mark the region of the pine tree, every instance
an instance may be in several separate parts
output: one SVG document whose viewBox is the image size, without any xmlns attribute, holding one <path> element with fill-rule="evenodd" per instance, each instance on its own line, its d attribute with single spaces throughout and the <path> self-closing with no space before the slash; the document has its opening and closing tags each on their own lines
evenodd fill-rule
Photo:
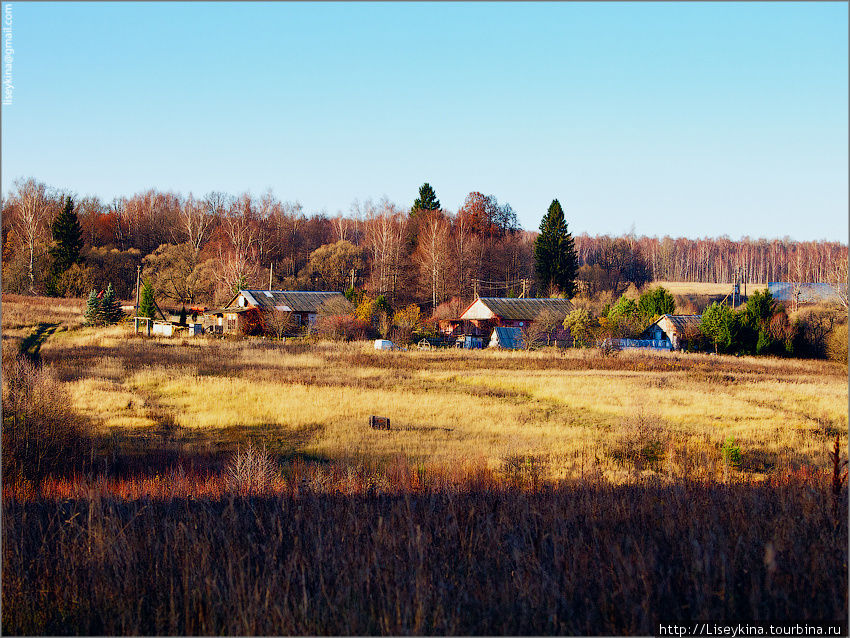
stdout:
<svg viewBox="0 0 850 638">
<path fill-rule="evenodd" d="M 121 320 L 124 316 L 115 294 L 112 284 L 110 282 L 100 304 L 99 318 L 101 323 L 108 325 L 116 323 Z"/>
<path fill-rule="evenodd" d="M 145 279 L 144 284 L 142 288 L 139 308 L 138 309 L 138 316 L 154 319 L 156 314 L 155 298 L 154 291 L 149 279 Z"/>
<path fill-rule="evenodd" d="M 82 231 L 76 214 L 74 210 L 74 204 L 71 197 L 65 197 L 63 210 L 55 219 L 51 227 L 52 235 L 55 244 L 49 248 L 49 253 L 53 261 L 52 266 L 52 275 L 58 276 L 76 263 L 80 263 L 82 259 L 80 252 L 83 246 Z"/>
<path fill-rule="evenodd" d="M 554 286 L 568 297 L 573 297 L 575 290 L 575 278 L 577 270 L 577 259 L 573 239 L 568 230 L 563 211 L 559 202 L 556 198 L 551 204 L 540 225 L 540 234 L 536 240 L 534 248 L 535 268 L 541 286 L 545 289 Z"/>
<path fill-rule="evenodd" d="M 425 182 L 419 189 L 419 196 L 414 202 L 411 212 L 414 216 L 418 211 L 433 210 L 440 210 L 440 203 L 436 196 L 435 192 L 429 183 Z"/>
<path fill-rule="evenodd" d="M 100 301 L 95 290 L 92 290 L 88 298 L 84 316 L 86 325 L 96 325 L 99 321 L 100 305 Z"/>
</svg>

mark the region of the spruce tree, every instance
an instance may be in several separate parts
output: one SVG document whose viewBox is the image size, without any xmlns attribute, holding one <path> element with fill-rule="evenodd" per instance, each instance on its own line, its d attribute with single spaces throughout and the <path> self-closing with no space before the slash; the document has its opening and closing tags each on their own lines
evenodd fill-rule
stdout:
<svg viewBox="0 0 850 638">
<path fill-rule="evenodd" d="M 575 278 L 577 270 L 577 259 L 573 239 L 569 231 L 560 202 L 556 198 L 551 204 L 540 225 L 540 234 L 535 242 L 534 250 L 535 268 L 541 286 L 545 289 L 555 286 L 568 297 L 573 297 L 575 290 Z"/>
<path fill-rule="evenodd" d="M 414 216 L 419 211 L 429 210 L 428 211 L 440 209 L 440 203 L 436 196 L 435 192 L 429 183 L 425 182 L 419 189 L 419 196 L 414 202 L 411 212 Z"/>
<path fill-rule="evenodd" d="M 55 244 L 49 248 L 49 253 L 53 261 L 52 266 L 52 274 L 58 276 L 76 263 L 80 263 L 82 259 L 80 252 L 83 246 L 82 231 L 76 214 L 74 210 L 74 204 L 71 197 L 65 197 L 63 211 L 55 219 L 51 227 L 52 235 Z"/>
<path fill-rule="evenodd" d="M 111 283 L 108 286 L 100 305 L 99 318 L 102 323 L 108 325 L 116 323 L 121 320 L 124 316 Z"/>
<path fill-rule="evenodd" d="M 86 325 L 97 325 L 99 321 L 100 305 L 100 301 L 95 290 L 92 290 L 88 297 L 87 304 L 84 316 Z"/>
<path fill-rule="evenodd" d="M 145 279 L 144 284 L 141 291 L 139 308 L 138 309 L 138 316 L 154 319 L 156 314 L 155 298 L 154 291 L 149 279 Z"/>
</svg>

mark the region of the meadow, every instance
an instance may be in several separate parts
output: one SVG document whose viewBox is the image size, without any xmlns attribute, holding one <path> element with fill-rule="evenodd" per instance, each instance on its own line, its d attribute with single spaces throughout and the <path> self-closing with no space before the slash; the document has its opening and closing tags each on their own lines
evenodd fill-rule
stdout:
<svg viewBox="0 0 850 638">
<path fill-rule="evenodd" d="M 840 479 L 847 446 L 847 366 L 825 361 L 625 351 L 613 357 L 591 350 L 376 352 L 370 344 L 248 339 L 170 339 L 136 337 L 126 324 L 102 329 L 82 326 L 82 306 L 3 296 L 4 360 L 3 626 L 10 633 L 553 634 L 656 633 L 659 621 L 847 620 L 847 492 Z M 35 474 L 7 472 L 7 438 L 12 416 L 20 423 L 62 423 L 60 435 L 38 437 L 45 471 Z M 370 414 L 390 417 L 391 430 L 372 430 L 367 423 Z M 40 366 L 14 359 L 15 349 L 29 350 Z M 56 450 L 67 449 L 67 463 L 48 463 Z"/>
</svg>

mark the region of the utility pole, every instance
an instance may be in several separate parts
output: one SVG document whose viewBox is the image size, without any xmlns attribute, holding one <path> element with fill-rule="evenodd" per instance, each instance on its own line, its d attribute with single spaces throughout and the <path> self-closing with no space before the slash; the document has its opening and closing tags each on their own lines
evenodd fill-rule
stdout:
<svg viewBox="0 0 850 638">
<path fill-rule="evenodd" d="M 136 293 L 135 314 L 138 315 L 139 302 L 140 290 L 139 292 L 140 281 L 140 277 L 141 265 L 137 265 Z"/>
</svg>

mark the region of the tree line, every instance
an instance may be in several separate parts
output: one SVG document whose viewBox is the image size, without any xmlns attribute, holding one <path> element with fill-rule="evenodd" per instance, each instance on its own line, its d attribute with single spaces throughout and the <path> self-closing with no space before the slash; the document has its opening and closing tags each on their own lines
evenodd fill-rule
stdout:
<svg viewBox="0 0 850 638">
<path fill-rule="evenodd" d="M 399 205 L 386 199 L 353 202 L 348 214 L 307 213 L 297 201 L 281 201 L 269 191 L 259 196 L 213 192 L 200 197 L 152 189 L 106 203 L 95 197 L 75 197 L 30 178 L 18 180 L 2 202 L 3 290 L 83 297 L 111 282 L 119 299 L 134 298 L 137 265 L 160 298 L 175 305 L 210 305 L 224 303 L 239 287 L 343 291 L 352 288 L 383 296 L 396 308 L 413 302 L 433 309 L 454 298 L 466 300 L 481 296 L 547 296 L 552 293 L 593 295 L 606 290 L 619 296 L 629 284 L 642 285 L 653 280 L 731 282 L 737 270 L 746 281 L 827 280 L 837 261 L 846 257 L 846 246 L 836 242 L 795 242 L 788 239 L 703 239 L 570 235 L 561 204 L 554 200 L 558 210 L 541 211 L 543 236 L 550 234 L 576 255 L 575 268 L 565 263 L 548 270 L 540 266 L 540 233 L 522 229 L 510 204 L 499 202 L 495 196 L 471 191 L 457 211 L 445 210 L 431 185 L 424 183 L 411 204 Z M 78 224 L 78 239 L 68 236 Z"/>
</svg>

